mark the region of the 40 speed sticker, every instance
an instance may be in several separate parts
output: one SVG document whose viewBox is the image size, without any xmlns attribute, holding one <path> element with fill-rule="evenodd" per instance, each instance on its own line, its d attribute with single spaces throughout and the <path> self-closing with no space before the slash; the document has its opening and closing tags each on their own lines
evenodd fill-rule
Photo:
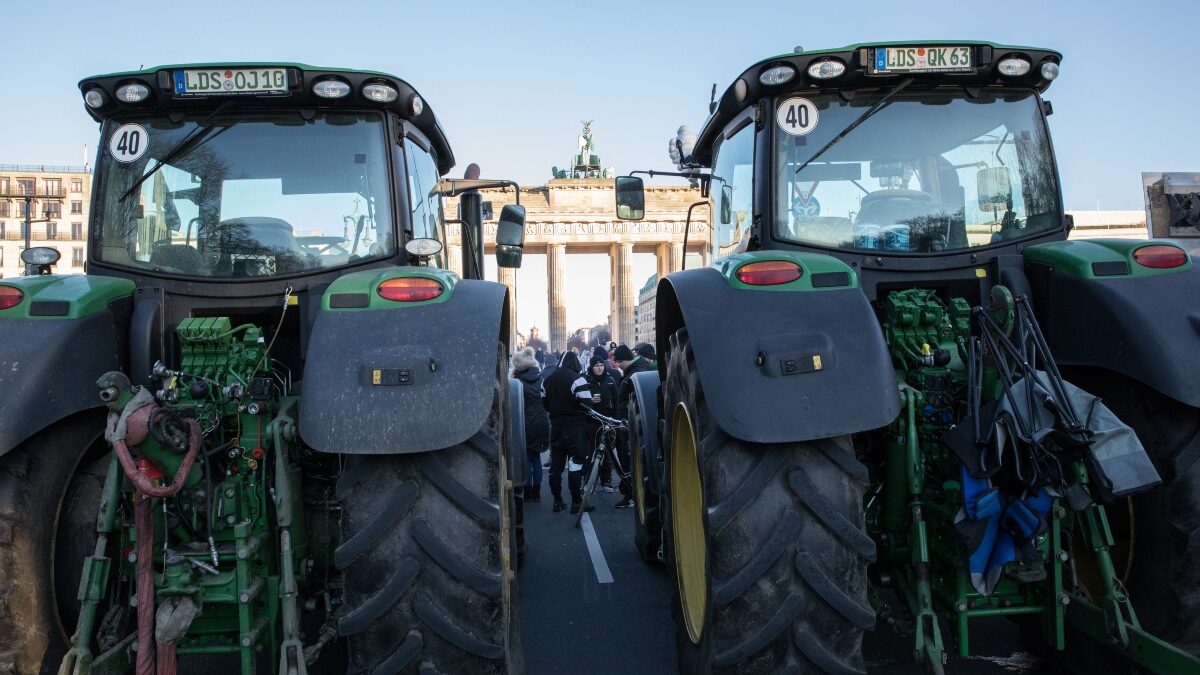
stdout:
<svg viewBox="0 0 1200 675">
<path fill-rule="evenodd" d="M 146 130 L 138 124 L 126 124 L 119 127 L 110 137 L 109 146 L 110 153 L 117 161 L 125 163 L 134 162 L 144 154 L 148 145 L 148 135 Z"/>
<path fill-rule="evenodd" d="M 778 106 L 776 118 L 778 126 L 785 132 L 792 135 L 806 135 L 816 128 L 819 117 L 817 106 L 810 100 L 800 97 L 793 97 L 785 100 Z"/>
</svg>

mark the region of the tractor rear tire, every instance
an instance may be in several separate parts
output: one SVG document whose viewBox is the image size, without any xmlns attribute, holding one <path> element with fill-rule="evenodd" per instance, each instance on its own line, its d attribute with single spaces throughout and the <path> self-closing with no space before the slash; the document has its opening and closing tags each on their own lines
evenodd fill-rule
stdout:
<svg viewBox="0 0 1200 675">
<path fill-rule="evenodd" d="M 652 564 L 661 564 L 662 526 L 659 493 L 657 489 L 658 483 L 649 472 L 659 472 L 657 460 L 649 456 L 642 439 L 656 432 L 657 420 L 644 418 L 636 396 L 631 396 L 628 411 L 629 426 L 628 437 L 632 467 L 631 476 L 633 491 L 635 528 L 634 543 L 643 561 Z"/>
<path fill-rule="evenodd" d="M 520 670 L 519 642 L 516 638 L 514 553 L 511 549 L 511 493 L 504 450 L 507 384 L 502 372 L 497 379 L 492 411 L 483 428 L 467 441 L 438 451 L 408 455 L 351 456 L 336 488 L 343 507 L 342 543 L 335 552 L 335 563 L 344 572 L 345 600 L 338 631 L 348 639 L 350 673 L 492 674 Z"/>
<path fill-rule="evenodd" d="M 678 590 L 674 601 L 680 673 L 863 673 L 862 645 L 863 631 L 873 627 L 875 615 L 867 600 L 867 564 L 875 555 L 875 543 L 865 532 L 863 502 L 868 472 L 855 457 L 848 437 L 779 444 L 751 444 L 726 435 L 711 418 L 685 328 L 670 337 L 664 407 L 667 423 L 666 549 Z"/>
<path fill-rule="evenodd" d="M 96 516 L 107 464 L 103 439 L 104 413 L 88 411 L 64 420 L 38 433 L 0 458 L 0 673 L 55 673 L 67 646 L 67 635 L 74 630 L 78 607 L 77 595 L 84 558 L 94 553 Z"/>
</svg>

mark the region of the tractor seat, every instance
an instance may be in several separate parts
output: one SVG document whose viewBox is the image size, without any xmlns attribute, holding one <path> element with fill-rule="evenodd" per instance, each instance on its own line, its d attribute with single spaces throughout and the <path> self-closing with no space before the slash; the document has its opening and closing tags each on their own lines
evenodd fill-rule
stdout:
<svg viewBox="0 0 1200 675">
<path fill-rule="evenodd" d="M 154 267 L 173 268 L 187 274 L 199 274 L 201 267 L 201 258 L 198 250 L 189 245 L 169 244 L 161 244 L 154 247 L 149 260 L 149 264 Z"/>
</svg>

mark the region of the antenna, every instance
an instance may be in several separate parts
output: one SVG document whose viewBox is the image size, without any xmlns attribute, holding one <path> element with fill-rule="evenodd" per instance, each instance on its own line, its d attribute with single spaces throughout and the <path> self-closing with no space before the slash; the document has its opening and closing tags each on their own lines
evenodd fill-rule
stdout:
<svg viewBox="0 0 1200 675">
<path fill-rule="evenodd" d="M 717 84 L 714 82 L 711 89 L 709 109 L 710 114 L 714 113 L 717 109 L 716 94 Z"/>
</svg>

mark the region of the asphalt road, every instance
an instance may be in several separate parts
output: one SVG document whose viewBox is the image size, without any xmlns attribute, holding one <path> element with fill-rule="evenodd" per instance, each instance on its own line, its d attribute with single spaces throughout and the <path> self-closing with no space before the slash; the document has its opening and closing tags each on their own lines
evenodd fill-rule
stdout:
<svg viewBox="0 0 1200 675">
<path fill-rule="evenodd" d="M 619 493 L 597 495 L 597 509 L 586 518 L 595 534 L 596 557 L 590 552 L 584 529 L 577 529 L 569 512 L 552 513 L 548 486 L 543 486 L 543 502 L 525 505 L 527 553 L 518 577 L 519 617 L 526 669 L 529 675 L 616 673 L 623 675 L 669 675 L 678 672 L 674 642 L 675 630 L 670 611 L 673 583 L 663 567 L 643 564 L 633 545 L 633 516 L 630 510 L 614 510 Z M 977 655 L 967 659 L 951 657 L 946 672 L 975 674 L 1022 673 L 1030 675 L 1053 672 L 1047 664 L 1022 650 L 1015 626 L 1003 619 L 973 625 L 972 637 Z M 911 637 L 905 635 L 905 624 L 881 622 L 865 639 L 864 653 L 869 673 L 918 674 L 925 672 L 910 661 Z"/>
</svg>

